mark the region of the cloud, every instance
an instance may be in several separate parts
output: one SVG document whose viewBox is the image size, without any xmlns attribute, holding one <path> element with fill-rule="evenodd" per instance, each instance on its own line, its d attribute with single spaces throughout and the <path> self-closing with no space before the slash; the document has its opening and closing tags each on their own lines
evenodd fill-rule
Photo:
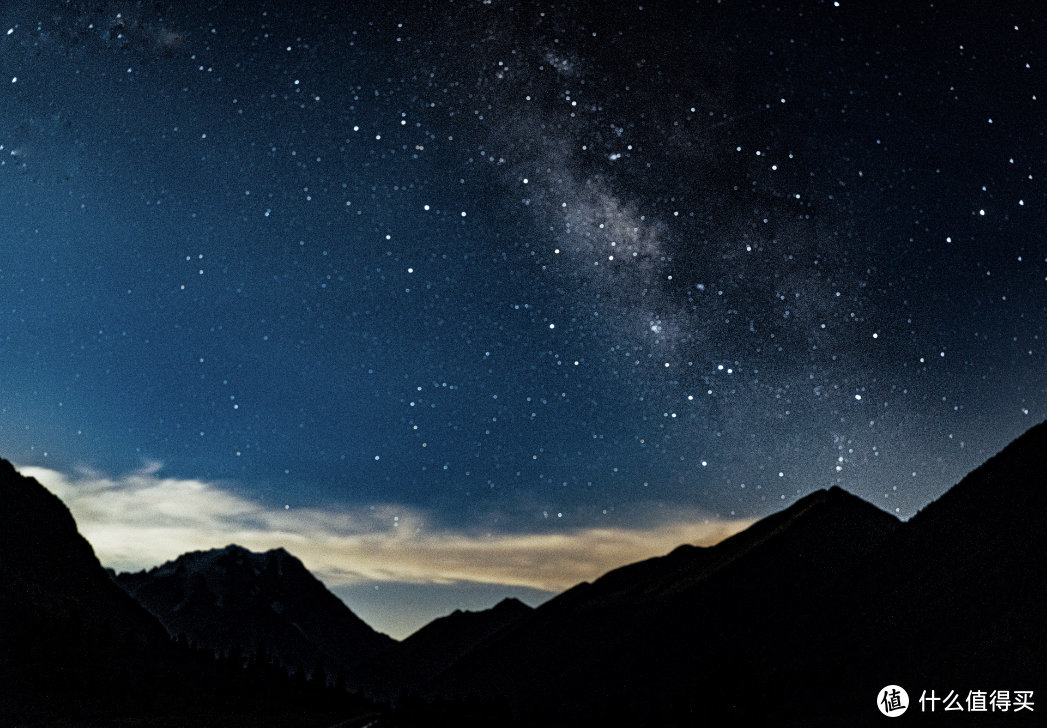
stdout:
<svg viewBox="0 0 1047 728">
<path fill-rule="evenodd" d="M 665 553 L 681 543 L 711 545 L 751 524 L 747 520 L 683 519 L 643 529 L 592 528 L 533 534 L 478 534 L 434 527 L 424 512 L 391 504 L 333 509 L 275 509 L 237 493 L 222 484 L 160 476 L 160 464 L 153 464 L 133 473 L 115 478 L 84 470 L 72 475 L 37 467 L 22 467 L 21 472 L 38 480 L 67 504 L 77 521 L 80 531 L 91 543 L 103 564 L 121 571 L 152 567 L 185 552 L 237 543 L 255 551 L 283 547 L 297 556 L 330 587 L 379 582 L 450 584 L 466 582 L 559 591 L 584 580 L 590 580 L 622 564 Z"/>
</svg>

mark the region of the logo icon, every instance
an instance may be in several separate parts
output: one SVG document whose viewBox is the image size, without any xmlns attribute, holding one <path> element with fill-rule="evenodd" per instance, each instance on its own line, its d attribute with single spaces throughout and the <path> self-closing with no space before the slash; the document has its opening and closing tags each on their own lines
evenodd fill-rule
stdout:
<svg viewBox="0 0 1047 728">
<path fill-rule="evenodd" d="M 883 715 L 890 717 L 898 717 L 905 713 L 909 705 L 909 698 L 907 692 L 901 687 L 897 685 L 887 685 L 878 692 L 877 699 L 877 707 Z"/>
</svg>

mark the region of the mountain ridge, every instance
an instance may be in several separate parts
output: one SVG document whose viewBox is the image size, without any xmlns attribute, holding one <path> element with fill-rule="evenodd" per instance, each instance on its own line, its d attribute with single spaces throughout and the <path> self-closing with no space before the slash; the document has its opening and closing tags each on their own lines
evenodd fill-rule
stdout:
<svg viewBox="0 0 1047 728">
<path fill-rule="evenodd" d="M 466 610 L 455 610 L 449 614 L 432 620 L 387 651 L 360 665 L 353 672 L 353 682 L 372 697 L 390 699 L 396 698 L 403 691 L 412 690 L 436 677 L 468 653 L 532 612 L 533 608 L 515 598 L 507 597 L 488 609 L 472 611 Z"/>
<path fill-rule="evenodd" d="M 767 644 L 774 659 L 784 660 L 796 644 L 791 637 L 774 646 L 775 636 L 789 630 L 787 614 L 802 614 L 811 596 L 824 593 L 832 580 L 850 572 L 902 525 L 898 519 L 840 488 L 815 492 L 712 547 L 681 546 L 666 555 L 619 568 L 590 583 L 583 583 L 550 600 L 490 639 L 419 690 L 424 696 L 462 697 L 474 692 L 502 696 L 520 712 L 551 711 L 578 719 L 615 696 L 629 695 L 630 710 L 646 703 L 687 703 L 699 684 L 723 684 L 723 691 L 736 688 L 711 666 L 729 664 L 734 675 L 747 676 L 755 669 L 756 654 Z M 547 679 L 552 665 L 556 665 L 557 681 Z M 822 545 L 841 541 L 832 549 Z M 611 714 L 625 710 L 620 704 Z"/>
<path fill-rule="evenodd" d="M 928 679 L 1044 685 L 1047 636 L 1038 617 L 1047 605 L 1047 582 L 1028 565 L 1047 558 L 1047 534 L 1039 525 L 1047 513 L 1047 423 L 1021 436 L 906 523 L 839 488 L 816 491 L 711 548 L 682 546 L 666 555 L 613 570 L 597 580 L 566 590 L 496 637 L 485 653 L 469 653 L 425 689 L 432 695 L 466 695 L 470 689 L 502 696 L 522 711 L 537 710 L 580 717 L 615 698 L 614 686 L 626 696 L 611 713 L 629 715 L 684 709 L 726 722 L 773 716 L 783 724 L 807 725 L 813 713 L 867 723 L 869 696 L 882 684 L 918 685 Z M 552 683 L 545 674 L 555 664 L 558 680 Z"/>
<path fill-rule="evenodd" d="M 281 547 L 258 554 L 233 543 L 223 548 L 190 552 L 150 569 L 132 573 L 117 574 L 116 582 L 157 617 L 172 636 L 184 635 L 191 642 L 224 653 L 236 650 L 248 654 L 262 649 L 285 666 L 312 674 L 320 669 L 341 672 L 392 647 L 395 640 L 372 629 L 321 583 L 299 560 Z"/>
<path fill-rule="evenodd" d="M 370 630 L 341 641 L 363 623 L 282 547 L 258 554 L 236 545 L 188 553 L 146 571 L 116 576 L 132 595 L 163 602 L 166 630 L 174 635 L 179 624 L 198 630 L 188 638 L 217 652 L 236 653 L 233 645 L 216 641 L 215 634 L 253 635 L 266 653 L 306 674 L 312 659 L 344 670 L 351 682 L 378 698 L 396 701 L 402 725 L 423 725 L 434 715 L 462 716 L 477 699 L 499 707 L 493 715 L 525 725 L 691 724 L 697 718 L 728 725 L 762 720 L 788 726 L 841 722 L 862 726 L 873 721 L 871 696 L 881 685 L 1037 688 L 1047 684 L 1047 629 L 1040 618 L 1047 603 L 1047 579 L 1033 566 L 1047 557 L 1047 457 L 1047 422 L 1027 431 L 906 522 L 839 488 L 817 490 L 712 547 L 681 545 L 667 554 L 613 569 L 592 582 L 582 582 L 533 610 L 512 598 L 479 612 L 456 611 L 434 620 L 399 643 Z M 0 466 L 0 496 L 55 523 L 45 534 L 27 525 L 34 519 L 16 517 L 0 538 L 0 579 L 0 616 L 40 609 L 56 616 L 77 599 L 121 599 L 99 581 L 100 565 L 62 502 L 3 462 Z M 287 651 L 279 636 L 289 624 L 292 632 L 342 647 L 303 655 Z M 323 612 L 334 599 L 338 619 L 308 621 L 309 611 Z M 0 623 L 0 672 L 4 671 L 5 634 Z M 72 557 L 88 577 L 62 565 Z M 44 575 L 31 581 L 35 563 Z"/>
</svg>

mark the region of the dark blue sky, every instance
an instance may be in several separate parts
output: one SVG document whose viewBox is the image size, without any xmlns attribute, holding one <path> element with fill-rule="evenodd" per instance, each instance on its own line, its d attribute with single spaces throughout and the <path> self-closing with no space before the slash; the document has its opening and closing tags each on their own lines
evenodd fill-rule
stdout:
<svg viewBox="0 0 1047 728">
<path fill-rule="evenodd" d="M 121 475 L 158 462 L 164 476 L 208 481 L 275 507 L 343 508 L 390 502 L 422 511 L 443 527 L 469 532 L 529 532 L 606 526 L 643 528 L 692 512 L 723 518 L 761 516 L 814 489 L 838 484 L 901 516 L 909 516 L 1020 432 L 1047 416 L 1047 245 L 1045 241 L 1043 15 L 1035 4 L 994 3 L 971 16 L 924 2 L 896 12 L 862 3 L 697 3 L 678 12 L 629 4 L 443 3 L 326 4 L 105 2 L 91 5 L 23 2 L 0 9 L 0 440 L 4 456 L 24 465 Z"/>
</svg>

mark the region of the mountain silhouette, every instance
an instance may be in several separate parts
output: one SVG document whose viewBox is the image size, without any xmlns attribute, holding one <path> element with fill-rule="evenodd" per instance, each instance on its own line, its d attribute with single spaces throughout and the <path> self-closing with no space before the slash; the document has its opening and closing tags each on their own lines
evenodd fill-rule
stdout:
<svg viewBox="0 0 1047 728">
<path fill-rule="evenodd" d="M 1047 533 L 1041 524 L 1047 516 L 1047 426 L 1046 422 L 1029 430 L 912 518 L 840 589 L 834 608 L 851 619 L 827 624 L 811 653 L 820 656 L 804 668 L 808 679 L 821 684 L 842 710 L 867 698 L 868 685 L 878 683 L 920 686 L 920 690 L 964 690 L 1026 689 L 1047 688 L 1047 627 L 1042 616 L 1047 605 L 1047 583 L 1042 566 L 1047 556 Z M 837 670 L 824 670 L 826 664 L 836 665 Z"/>
<path fill-rule="evenodd" d="M 192 552 L 147 571 L 120 574 L 116 578 L 118 584 L 156 616 L 172 636 L 184 635 L 191 643 L 225 653 L 235 649 L 247 654 L 262 649 L 286 667 L 313 673 L 319 666 L 333 674 L 391 648 L 395 641 L 369 627 L 307 570 L 301 562 L 282 548 L 257 554 L 234 544 L 222 549 Z"/>
<path fill-rule="evenodd" d="M 463 657 L 422 690 L 425 694 L 462 697 L 475 694 L 505 697 L 520 714 L 553 713 L 568 721 L 604 714 L 598 722 L 612 723 L 650 720 L 651 711 L 686 714 L 700 709 L 694 704 L 708 686 L 717 686 L 711 702 L 700 710 L 709 718 L 729 713 L 746 698 L 732 693 L 746 688 L 736 683 L 768 660 L 787 660 L 796 615 L 805 613 L 900 527 L 900 521 L 839 488 L 815 492 L 713 547 L 682 546 L 667 555 L 617 569 L 591 583 L 583 583 L 554 598 Z"/>
<path fill-rule="evenodd" d="M 111 582 L 60 500 L 0 460 L 0 673 L 0 723 L 9 714 L 30 725 L 69 724 L 69 715 L 120 716 L 129 725 L 227 725 L 233 710 L 259 725 L 279 713 L 278 725 L 321 725 L 317 705 L 347 707 L 322 691 L 326 678 L 307 682 L 305 674 L 339 667 L 362 689 L 395 705 L 388 711 L 354 703 L 359 725 L 405 728 L 416 726 L 688 726 L 695 725 L 864 726 L 883 721 L 874 703 L 881 687 L 895 683 L 907 688 L 914 713 L 921 694 L 1001 690 L 1042 692 L 1047 684 L 1047 581 L 1042 567 L 1047 551 L 1047 423 L 1034 427 L 905 523 L 839 488 L 817 491 L 712 547 L 682 546 L 666 555 L 622 567 L 568 590 L 534 610 L 512 599 L 483 612 L 456 612 L 434 621 L 399 643 L 370 629 L 283 549 L 257 554 L 236 546 L 189 554 L 149 571 L 119 576 L 120 584 L 159 617 L 159 622 Z M 998 725 L 1001 716 L 988 712 L 923 717 L 956 725 Z M 275 666 L 274 660 L 297 668 L 297 684 Z M 167 631 L 205 648 L 194 651 L 168 638 Z M 199 707 L 190 720 L 185 706 L 195 700 Z"/>
<path fill-rule="evenodd" d="M 354 671 L 354 683 L 373 697 L 386 699 L 395 698 L 402 693 L 414 690 L 430 681 L 479 645 L 531 613 L 533 609 L 516 598 L 506 598 L 489 609 L 477 611 L 456 610 L 448 615 L 435 619 L 410 635 L 391 649 L 360 665 Z"/>
<path fill-rule="evenodd" d="M 1047 589 L 1042 564 L 1047 556 L 1047 423 L 1033 428 L 906 523 L 837 488 L 815 492 L 710 549 L 684 545 L 665 556 L 629 565 L 561 594 L 468 652 L 421 689 L 422 694 L 450 699 L 474 695 L 505 698 L 524 724 L 689 725 L 701 720 L 720 725 L 867 725 L 883 719 L 874 708 L 877 691 L 888 683 L 908 686 L 912 702 L 926 689 L 943 698 L 949 691 L 1043 689 L 1047 680 L 1047 630 L 1043 618 Z M 953 723 L 994 725 L 992 716 L 949 714 Z"/>
<path fill-rule="evenodd" d="M 237 726 L 321 728 L 374 710 L 371 705 L 301 676 L 296 680 L 274 665 L 257 659 L 248 664 L 235 657 L 216 658 L 212 650 L 197 651 L 171 639 L 159 621 L 114 583 L 76 527 L 74 519 L 63 503 L 34 479 L 21 476 L 9 462 L 0 459 L 0 624 L 0 726 L 112 726 Z"/>
<path fill-rule="evenodd" d="M 0 460 L 0 579 L 0 649 L 37 634 L 34 626 L 54 620 L 134 634 L 146 638 L 156 638 L 163 634 L 157 621 L 113 583 L 98 561 L 91 546 L 79 533 L 72 515 L 63 503 L 34 479 L 23 477 L 8 461 Z"/>
</svg>

